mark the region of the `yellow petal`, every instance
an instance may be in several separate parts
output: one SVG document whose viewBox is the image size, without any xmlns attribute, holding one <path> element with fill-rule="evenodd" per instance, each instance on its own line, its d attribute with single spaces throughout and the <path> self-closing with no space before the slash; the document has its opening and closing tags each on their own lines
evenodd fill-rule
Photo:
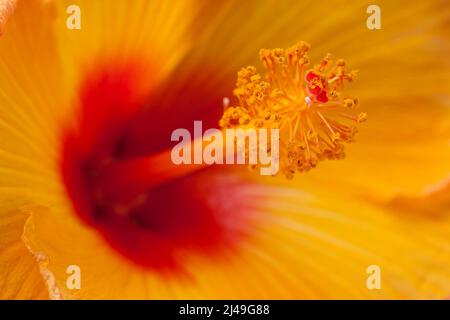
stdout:
<svg viewBox="0 0 450 320">
<path fill-rule="evenodd" d="M 16 4 L 16 0 L 1 0 L 0 3 L 0 36 L 3 32 L 5 27 L 6 22 L 12 14 L 14 10 L 14 8 Z"/>
<path fill-rule="evenodd" d="M 24 224 L 29 215 L 18 212 L 10 212 L 6 215 L 0 215 L 0 230 L 2 230 L 0 234 L 0 299 L 48 299 L 48 292 L 34 256 L 30 253 L 21 239 L 24 229 Z"/>
<path fill-rule="evenodd" d="M 293 188 L 274 186 L 259 187 L 249 185 L 238 190 L 245 203 L 247 218 L 253 221 L 248 225 L 236 225 L 236 228 L 249 228 L 251 236 L 234 250 L 223 253 L 219 260 L 188 254 L 182 256 L 188 269 L 189 277 L 165 277 L 127 264 L 107 249 L 92 231 L 80 226 L 71 219 L 56 219 L 55 214 L 44 208 L 30 208 L 32 218 L 27 224 L 24 240 L 34 253 L 41 253 L 48 257 L 47 269 L 54 275 L 63 298 L 221 298 L 310 298 L 333 299 L 350 298 L 405 299 L 441 298 L 448 294 L 450 287 L 450 270 L 442 267 L 450 263 L 449 218 L 437 220 L 413 220 L 393 215 L 389 208 L 331 194 L 309 194 Z M 81 269 L 81 290 L 67 290 L 65 283 L 68 277 L 67 268 L 71 265 L 78 265 Z M 367 268 L 373 265 L 379 266 L 381 270 L 381 290 L 369 290 L 366 284 L 369 276 Z"/>
<path fill-rule="evenodd" d="M 421 218 L 425 215 L 435 218 L 445 218 L 450 215 L 450 177 L 440 182 L 430 186 L 427 189 L 420 193 L 415 194 L 401 193 L 392 198 L 388 203 L 390 207 L 404 215 L 412 216 L 417 215 Z"/>
<path fill-rule="evenodd" d="M 337 193 L 353 194 L 359 197 L 367 197 L 388 199 L 400 193 L 407 194 L 419 194 L 429 187 L 445 179 L 450 174 L 450 147 L 450 109 L 442 105 L 437 101 L 405 98 L 401 101 L 395 101 L 380 100 L 378 107 L 371 110 L 369 120 L 361 126 L 355 144 L 347 146 L 346 157 L 343 161 L 331 161 L 320 164 L 318 169 L 297 178 L 295 184 L 302 188 L 312 190 L 324 188 L 333 189 Z"/>
<path fill-rule="evenodd" d="M 18 4 L 14 16 L 9 20 L 8 31 L 0 39 L 0 64 L 3 70 L 0 79 L 0 198 L 2 203 L 0 210 L 0 219 L 7 218 L 23 205 L 30 203 L 45 203 L 52 206 L 61 203 L 61 197 L 64 193 L 57 170 L 57 129 L 60 125 L 57 121 L 63 109 L 61 102 L 65 100 L 58 80 L 61 69 L 54 42 L 54 35 L 51 29 L 52 18 L 52 8 L 40 1 L 31 0 L 26 2 L 22 1 Z M 48 83 L 56 84 L 53 88 Z"/>
<path fill-rule="evenodd" d="M 181 57 L 192 45 L 191 25 L 195 15 L 195 7 L 190 0 L 178 0 L 171 2 L 147 1 L 143 0 L 133 1 L 120 0 L 113 3 L 106 0 L 95 1 L 81 0 L 74 1 L 66 0 L 64 1 L 54 1 L 55 5 L 56 19 L 54 27 L 58 39 L 60 54 L 63 61 L 65 75 L 68 79 L 68 86 L 76 85 L 81 75 L 104 59 L 112 58 L 118 58 L 125 61 L 131 57 L 136 56 L 149 60 L 157 66 L 153 78 L 161 78 L 172 69 Z M 79 6 L 81 14 L 81 30 L 70 30 L 66 25 L 68 16 L 66 12 L 67 8 L 74 5 Z"/>
<path fill-rule="evenodd" d="M 317 297 L 326 298 L 360 298 L 405 299 L 442 298 L 449 294 L 450 286 L 450 269 L 445 267 L 449 264 L 450 254 L 450 219 L 448 215 L 439 219 L 420 218 L 412 220 L 408 214 L 397 215 L 390 204 L 375 204 L 349 196 L 337 195 L 326 191 L 309 194 L 287 187 L 276 187 L 265 195 L 260 204 L 261 219 L 268 224 L 261 232 L 268 239 L 259 246 L 268 255 L 274 255 L 274 259 L 302 271 L 289 271 L 303 280 L 309 279 L 311 290 L 316 290 Z M 381 267 L 381 290 L 369 290 L 365 283 L 369 276 L 366 271 L 371 264 Z"/>
</svg>

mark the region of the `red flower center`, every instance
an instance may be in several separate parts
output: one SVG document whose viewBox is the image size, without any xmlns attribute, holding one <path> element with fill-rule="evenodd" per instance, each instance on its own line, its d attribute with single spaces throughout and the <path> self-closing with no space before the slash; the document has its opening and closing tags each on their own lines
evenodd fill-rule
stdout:
<svg viewBox="0 0 450 320">
<path fill-rule="evenodd" d="M 216 168 L 186 172 L 170 163 L 167 150 L 171 148 L 170 135 L 175 128 L 191 128 L 194 120 L 203 120 L 204 127 L 215 127 L 221 115 L 221 102 L 226 92 L 232 91 L 226 85 L 215 85 L 223 91 L 211 90 L 208 84 L 211 75 L 207 69 L 199 70 L 181 80 L 170 80 L 170 86 L 163 85 L 158 88 L 149 84 L 150 67 L 135 62 L 122 65 L 117 63 L 97 68 L 88 74 L 82 83 L 80 94 L 79 118 L 75 127 L 66 130 L 63 137 L 62 175 L 77 214 L 84 222 L 97 229 L 114 249 L 138 265 L 154 269 L 181 269 L 176 254 L 182 250 L 194 251 L 212 256 L 222 246 L 227 246 L 239 236 L 226 227 L 226 216 L 219 216 L 215 207 L 208 200 L 207 195 L 218 191 L 212 190 L 213 182 L 209 180 Z"/>
</svg>

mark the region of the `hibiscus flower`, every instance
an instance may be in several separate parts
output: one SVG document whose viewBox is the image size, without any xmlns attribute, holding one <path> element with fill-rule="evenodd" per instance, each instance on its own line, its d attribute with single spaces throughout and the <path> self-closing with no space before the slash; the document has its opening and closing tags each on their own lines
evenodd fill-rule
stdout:
<svg viewBox="0 0 450 320">
<path fill-rule="evenodd" d="M 0 154 L 0 297 L 8 299 L 183 299 L 295 298 L 307 299 L 358 298 L 443 298 L 450 294 L 450 202 L 449 189 L 450 137 L 448 20 L 449 6 L 440 1 L 409 3 L 401 1 L 381 1 L 382 30 L 369 30 L 366 26 L 366 1 L 344 5 L 339 1 L 226 1 L 206 3 L 196 0 L 150 1 L 105 0 L 17 1 L 4 0 L 0 2 Z M 361 72 L 348 89 L 371 119 L 358 130 L 357 143 L 346 146 L 346 158 L 341 161 L 324 161 L 312 171 L 316 161 L 301 149 L 299 167 L 282 166 L 283 173 L 275 177 L 261 176 L 241 166 L 176 166 L 170 161 L 171 133 L 176 128 L 191 128 L 194 120 L 202 120 L 205 128 L 217 128 L 225 115 L 222 101 L 232 99 L 237 70 L 250 65 L 261 71 L 265 66 L 256 59 L 261 48 L 288 48 L 302 40 L 312 45 L 309 61 L 317 63 L 330 52 Z M 304 70 L 306 88 L 300 100 L 310 106 L 331 103 L 337 74 L 326 74 L 320 67 Z M 77 4 L 81 10 L 81 30 L 67 29 L 68 7 Z M 375 265 L 381 269 L 381 289 L 369 290 L 367 269 Z M 80 288 L 74 288 L 67 284 L 73 265 L 80 269 Z M 318 160 L 344 157 L 340 147 L 333 156 L 316 152 Z M 339 127 L 342 134 L 329 136 L 333 141 L 347 137 L 348 129 Z M 288 144 L 281 145 L 281 156 L 292 154 Z M 357 104 L 350 97 L 345 104 Z M 312 140 L 315 133 L 305 130 Z"/>
</svg>

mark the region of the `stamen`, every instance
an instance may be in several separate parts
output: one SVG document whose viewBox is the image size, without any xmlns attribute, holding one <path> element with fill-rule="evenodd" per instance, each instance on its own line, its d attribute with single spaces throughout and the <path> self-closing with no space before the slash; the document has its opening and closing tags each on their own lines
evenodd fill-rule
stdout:
<svg viewBox="0 0 450 320">
<path fill-rule="evenodd" d="M 257 128 L 279 128 L 281 141 L 280 158 L 281 170 L 287 178 L 293 178 L 295 171 L 307 171 L 317 166 L 318 161 L 329 159 L 341 159 L 345 156 L 343 143 L 353 143 L 356 132 L 355 124 L 364 122 L 368 116 L 364 113 L 355 113 L 358 103 L 357 99 L 346 94 L 344 90 L 344 83 L 356 80 L 357 70 L 347 70 L 345 61 L 339 58 L 333 66 L 330 53 L 318 63 L 308 70 L 310 45 L 304 42 L 299 43 L 287 49 L 262 49 L 259 55 L 266 72 L 264 76 L 260 75 L 253 65 L 239 71 L 234 93 L 238 101 L 237 105 L 227 107 L 219 123 L 222 128 L 250 127 Z"/>
</svg>

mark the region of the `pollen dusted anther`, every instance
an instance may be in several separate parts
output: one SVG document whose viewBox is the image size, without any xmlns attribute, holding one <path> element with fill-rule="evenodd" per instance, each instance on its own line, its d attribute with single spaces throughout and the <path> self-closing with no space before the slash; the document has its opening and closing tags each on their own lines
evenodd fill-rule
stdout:
<svg viewBox="0 0 450 320">
<path fill-rule="evenodd" d="M 318 162 L 327 159 L 341 159 L 345 157 L 343 143 L 353 142 L 357 130 L 356 125 L 366 120 L 367 114 L 354 112 L 359 100 L 344 93 L 344 83 L 353 81 L 357 75 L 357 70 L 347 71 L 344 60 L 340 59 L 332 66 L 330 53 L 318 64 L 308 69 L 309 62 L 308 53 L 311 46 L 303 41 L 287 49 L 261 49 L 260 58 L 267 73 L 263 78 L 252 65 L 239 70 L 234 94 L 238 100 L 238 105 L 227 107 L 220 121 L 221 128 L 280 128 L 280 170 L 288 178 L 292 178 L 296 171 L 303 172 L 317 166 Z"/>
</svg>

